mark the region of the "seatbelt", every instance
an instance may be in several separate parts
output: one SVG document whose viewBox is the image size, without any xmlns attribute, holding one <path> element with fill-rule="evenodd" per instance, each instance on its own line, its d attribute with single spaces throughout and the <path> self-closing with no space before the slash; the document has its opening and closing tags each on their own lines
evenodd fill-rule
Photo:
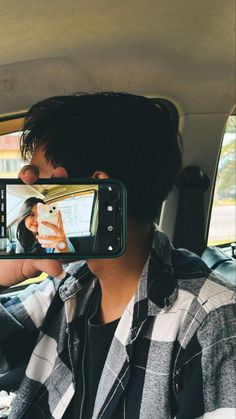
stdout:
<svg viewBox="0 0 236 419">
<path fill-rule="evenodd" d="M 206 246 L 204 235 L 205 231 L 204 214 L 204 194 L 208 188 L 210 183 L 208 176 L 204 174 L 198 166 L 187 166 L 182 172 L 178 180 L 176 185 L 179 190 L 179 201 L 175 226 L 173 239 L 173 243 L 176 248 L 183 247 L 199 255 L 201 255 Z"/>
</svg>

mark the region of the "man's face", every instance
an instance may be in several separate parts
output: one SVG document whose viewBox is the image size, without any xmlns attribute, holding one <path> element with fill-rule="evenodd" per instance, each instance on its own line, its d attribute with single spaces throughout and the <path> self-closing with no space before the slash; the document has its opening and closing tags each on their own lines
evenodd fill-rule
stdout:
<svg viewBox="0 0 236 419">
<path fill-rule="evenodd" d="M 54 170 L 54 168 L 51 163 L 46 160 L 43 146 L 38 146 L 33 153 L 30 163 L 30 165 L 31 165 L 35 166 L 38 170 L 39 178 L 51 178 Z"/>
</svg>

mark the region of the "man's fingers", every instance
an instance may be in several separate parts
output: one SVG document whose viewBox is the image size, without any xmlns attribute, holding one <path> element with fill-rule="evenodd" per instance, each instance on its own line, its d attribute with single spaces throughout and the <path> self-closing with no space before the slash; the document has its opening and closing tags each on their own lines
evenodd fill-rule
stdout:
<svg viewBox="0 0 236 419">
<path fill-rule="evenodd" d="M 63 270 L 62 264 L 59 260 L 55 259 L 17 259 L 13 260 L 0 260 L 0 273 L 1 271 L 0 285 L 8 287 L 18 284 L 26 279 L 35 277 L 39 275 L 43 272 L 47 273 L 49 275 L 62 278 Z"/>
<path fill-rule="evenodd" d="M 36 166 L 32 165 L 25 165 L 21 170 L 19 173 L 18 177 L 25 183 L 28 184 L 32 184 L 36 182 L 38 180 L 39 176 L 39 172 Z"/>
<path fill-rule="evenodd" d="M 52 176 L 50 177 L 55 178 L 67 178 L 68 176 L 66 169 L 63 167 L 56 167 L 53 171 Z"/>
<path fill-rule="evenodd" d="M 58 260 L 40 259 L 36 259 L 32 261 L 34 268 L 39 271 L 47 273 L 49 275 L 56 277 L 60 277 L 64 271 L 62 265 Z"/>
</svg>

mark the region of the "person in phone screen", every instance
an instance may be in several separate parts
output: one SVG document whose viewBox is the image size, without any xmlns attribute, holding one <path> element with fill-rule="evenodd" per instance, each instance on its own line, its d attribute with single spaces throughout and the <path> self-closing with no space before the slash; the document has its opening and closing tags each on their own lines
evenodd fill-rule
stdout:
<svg viewBox="0 0 236 419">
<path fill-rule="evenodd" d="M 46 225 L 52 230 L 52 235 L 48 236 L 43 236 L 38 234 L 38 224 L 37 203 L 45 204 L 43 200 L 35 197 L 29 197 L 23 204 L 20 210 L 16 234 L 17 238 L 16 253 L 20 254 L 29 253 L 36 253 L 40 254 L 58 252 L 75 252 L 74 247 L 66 236 L 64 230 L 62 218 L 60 211 L 58 211 L 58 221 L 57 226 L 51 223 L 43 222 Z"/>
</svg>

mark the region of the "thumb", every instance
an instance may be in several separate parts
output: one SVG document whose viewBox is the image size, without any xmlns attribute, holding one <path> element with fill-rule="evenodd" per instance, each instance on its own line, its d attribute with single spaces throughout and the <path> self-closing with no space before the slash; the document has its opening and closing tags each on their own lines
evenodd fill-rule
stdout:
<svg viewBox="0 0 236 419">
<path fill-rule="evenodd" d="M 60 279 L 63 279 L 62 274 L 65 272 L 62 265 L 58 260 L 41 259 L 39 260 L 37 259 L 32 261 L 32 263 L 36 271 L 37 270 L 38 271 L 47 273 L 47 274 L 57 278 L 60 277 Z"/>
</svg>

